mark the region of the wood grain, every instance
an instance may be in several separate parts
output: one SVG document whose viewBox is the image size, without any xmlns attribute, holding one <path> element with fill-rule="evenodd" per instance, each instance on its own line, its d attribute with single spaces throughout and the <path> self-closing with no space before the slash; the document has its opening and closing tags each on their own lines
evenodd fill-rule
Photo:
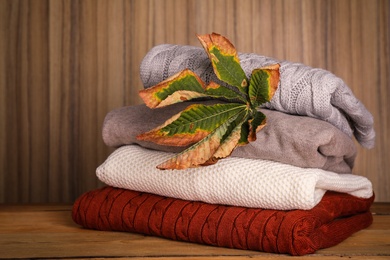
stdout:
<svg viewBox="0 0 390 260">
<path fill-rule="evenodd" d="M 102 185 L 95 176 L 95 168 L 101 164 L 112 150 L 104 145 L 101 138 L 101 128 L 105 115 L 113 108 L 141 103 L 138 92 L 142 85 L 139 75 L 139 66 L 143 57 L 153 45 L 164 43 L 199 45 L 195 35 L 204 33 L 217 32 L 227 36 L 240 52 L 254 52 L 280 59 L 301 62 L 311 66 L 327 69 L 342 78 L 374 116 L 377 137 L 375 149 L 369 150 L 360 148 L 354 172 L 369 178 L 373 183 L 377 201 L 390 201 L 390 124 L 390 56 L 390 31 L 389 2 L 385 0 L 328 0 L 293 0 L 289 1 L 275 0 L 168 0 L 164 1 L 152 0 L 51 0 L 0 0 L 0 202 L 18 203 L 27 202 L 71 202 L 83 192 Z"/>
</svg>

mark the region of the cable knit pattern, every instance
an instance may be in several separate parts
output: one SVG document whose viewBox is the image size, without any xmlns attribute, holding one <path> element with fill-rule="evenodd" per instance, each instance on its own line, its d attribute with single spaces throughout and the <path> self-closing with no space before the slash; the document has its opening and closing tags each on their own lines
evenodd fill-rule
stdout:
<svg viewBox="0 0 390 260">
<path fill-rule="evenodd" d="M 101 166 L 96 171 L 97 177 L 103 182 L 111 186 L 187 200 L 202 201 L 207 203 L 280 210 L 303 209 L 311 209 L 319 202 L 327 190 L 343 192 L 359 197 L 368 198 L 373 194 L 371 182 L 364 177 L 350 174 L 342 174 L 311 168 L 303 168 L 281 163 L 257 159 L 249 159 L 230 157 L 222 160 L 214 165 L 184 170 L 167 170 L 163 171 L 156 169 L 156 165 L 174 156 L 174 154 L 150 150 L 134 145 L 128 145 L 119 148 L 113 152 Z"/>
<path fill-rule="evenodd" d="M 255 209 L 218 205 L 174 199 L 151 194 L 110 187 L 106 187 L 91 191 L 79 197 L 74 204 L 72 211 L 73 220 L 78 224 L 86 228 L 108 231 L 116 231 L 133 232 L 168 238 L 174 240 L 185 241 L 224 247 L 253 250 L 274 253 L 287 253 L 293 255 L 303 255 L 313 253 L 319 249 L 334 246 L 358 231 L 369 226 L 372 222 L 372 216 L 369 210 L 374 198 L 361 199 L 345 194 L 327 192 L 319 204 L 311 210 L 307 211 L 297 210 L 289 211 L 266 210 L 259 208 Z"/>
<path fill-rule="evenodd" d="M 273 98 L 265 107 L 292 114 L 305 115 L 329 122 L 350 136 L 354 135 L 360 144 L 368 149 L 374 147 L 375 137 L 375 132 L 373 128 L 373 116 L 353 94 L 350 88 L 339 78 L 328 71 L 303 65 L 303 64 L 277 60 L 255 54 L 240 53 L 239 56 L 241 65 L 249 79 L 253 69 L 276 63 L 280 63 L 281 76 L 279 86 Z M 214 74 L 213 69 L 205 51 L 200 47 L 163 44 L 151 49 L 143 59 L 140 69 L 140 74 L 145 88 L 153 86 L 187 67 L 196 73 L 206 82 L 214 81 L 222 84 Z"/>
</svg>

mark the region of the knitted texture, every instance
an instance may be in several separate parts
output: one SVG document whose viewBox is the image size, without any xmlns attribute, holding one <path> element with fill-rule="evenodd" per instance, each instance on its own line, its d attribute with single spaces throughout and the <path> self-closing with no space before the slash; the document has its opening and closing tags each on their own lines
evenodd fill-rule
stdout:
<svg viewBox="0 0 390 260">
<path fill-rule="evenodd" d="M 260 109 L 267 117 L 267 125 L 257 133 L 257 140 L 246 145 L 237 147 L 232 153 L 234 157 L 271 160 L 306 168 L 318 168 L 339 173 L 351 173 L 357 153 L 357 149 L 354 140 L 329 123 L 324 121 L 305 116 L 290 115 L 279 111 L 267 109 Z M 133 106 L 123 107 L 110 111 L 105 118 L 102 133 L 104 142 L 109 146 L 117 147 L 129 144 L 138 144 L 146 148 L 175 153 L 183 151 L 186 147 L 179 147 L 159 145 L 152 142 L 138 140 L 136 136 L 163 124 L 166 120 L 195 102 L 184 102 L 158 109 L 150 109 L 144 104 Z M 205 105 L 210 105 L 216 103 L 213 101 L 201 101 Z"/>
<path fill-rule="evenodd" d="M 339 243 L 354 233 L 369 226 L 372 222 L 372 216 L 369 209 L 374 197 L 366 199 L 361 199 L 345 194 L 327 192 L 319 204 L 311 210 L 307 211 L 298 210 L 290 211 L 284 211 L 256 209 L 218 205 L 174 199 L 151 194 L 110 187 L 106 187 L 83 194 L 77 199 L 72 210 L 73 221 L 86 228 L 108 231 L 117 231 L 132 232 L 168 238 L 174 240 L 185 241 L 224 247 L 253 250 L 275 253 L 287 253 L 293 255 L 303 255 L 313 253 L 318 249 L 330 247 Z"/>
<path fill-rule="evenodd" d="M 373 128 L 373 117 L 365 107 L 353 94 L 350 88 L 339 78 L 328 71 L 303 65 L 303 64 L 277 60 L 255 54 L 248 54 L 240 53 L 239 57 L 241 65 L 249 79 L 253 69 L 273 64 L 279 63 L 281 76 L 278 89 L 272 99 L 265 107 L 292 114 L 305 115 L 329 122 L 351 137 L 353 134 L 361 145 L 367 148 L 373 148 L 375 140 L 375 132 Z M 222 84 L 215 75 L 210 61 L 203 48 L 198 47 L 164 44 L 156 46 L 149 51 L 142 61 L 140 69 L 140 75 L 145 88 L 155 85 L 182 70 L 188 68 L 196 73 L 206 82 L 214 81 Z"/>
<path fill-rule="evenodd" d="M 257 159 L 247 159 L 232 157 L 221 160 L 216 164 L 205 167 L 194 168 L 183 170 L 157 170 L 155 166 L 171 157 L 175 154 L 150 150 L 134 145 L 128 145 L 116 149 L 96 171 L 97 177 L 103 182 L 111 186 L 187 200 L 208 202 L 207 203 L 281 210 L 300 209 L 311 209 L 320 201 L 324 194 L 328 190 L 348 193 L 357 197 L 368 198 L 373 194 L 371 182 L 364 177 L 350 174 L 338 174 L 320 169 L 302 168 L 276 162 Z"/>
</svg>

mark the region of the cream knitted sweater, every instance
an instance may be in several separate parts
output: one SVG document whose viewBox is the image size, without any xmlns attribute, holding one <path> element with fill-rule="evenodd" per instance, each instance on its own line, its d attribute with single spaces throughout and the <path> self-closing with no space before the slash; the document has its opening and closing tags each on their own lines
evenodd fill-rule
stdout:
<svg viewBox="0 0 390 260">
<path fill-rule="evenodd" d="M 317 205 L 327 190 L 346 193 L 363 198 L 368 198 L 373 195 L 372 184 L 366 177 L 350 174 L 341 174 L 314 168 L 303 168 L 281 163 L 258 159 L 248 159 L 232 157 L 226 158 L 213 165 L 183 170 L 167 170 L 163 171 L 156 169 L 156 165 L 172 157 L 175 154 L 149 150 L 136 145 L 125 145 L 115 150 L 96 171 L 97 177 L 103 182 L 111 186 L 132 190 L 192 201 L 202 201 L 207 203 L 259 208 L 284 210 L 299 209 L 310 209 Z"/>
</svg>

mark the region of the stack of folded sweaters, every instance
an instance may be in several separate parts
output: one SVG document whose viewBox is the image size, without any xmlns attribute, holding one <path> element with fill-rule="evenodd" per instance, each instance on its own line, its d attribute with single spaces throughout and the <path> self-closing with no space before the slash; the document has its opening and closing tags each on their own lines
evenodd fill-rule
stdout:
<svg viewBox="0 0 390 260">
<path fill-rule="evenodd" d="M 230 157 L 224 159 L 213 165 L 183 170 L 157 170 L 156 166 L 185 148 L 164 146 L 136 139 L 137 135 L 151 130 L 192 103 L 185 102 L 162 108 L 152 110 L 144 105 L 139 105 L 119 108 L 108 113 L 103 124 L 103 140 L 109 146 L 117 148 L 96 171 L 97 177 L 108 186 L 82 194 L 73 205 L 73 218 L 76 223 L 90 229 L 133 232 L 179 240 L 224 247 L 297 255 L 305 255 L 337 244 L 372 223 L 370 208 L 374 198 L 371 182 L 366 178 L 352 173 L 357 151 L 353 135 L 360 144 L 368 148 L 373 147 L 375 135 L 372 116 L 344 83 L 330 72 L 284 61 L 278 61 L 254 54 L 239 54 L 241 64 L 248 77 L 253 69 L 277 62 L 281 64 L 281 76 L 279 86 L 272 100 L 260 110 L 267 116 L 267 125 L 257 133 L 257 140 L 247 145 L 236 148 Z M 193 70 L 205 81 L 218 81 L 206 54 L 202 48 L 176 45 L 159 45 L 150 50 L 141 64 L 141 77 L 145 87 L 153 86 L 185 68 Z M 201 100 L 205 104 L 224 101 Z"/>
</svg>

